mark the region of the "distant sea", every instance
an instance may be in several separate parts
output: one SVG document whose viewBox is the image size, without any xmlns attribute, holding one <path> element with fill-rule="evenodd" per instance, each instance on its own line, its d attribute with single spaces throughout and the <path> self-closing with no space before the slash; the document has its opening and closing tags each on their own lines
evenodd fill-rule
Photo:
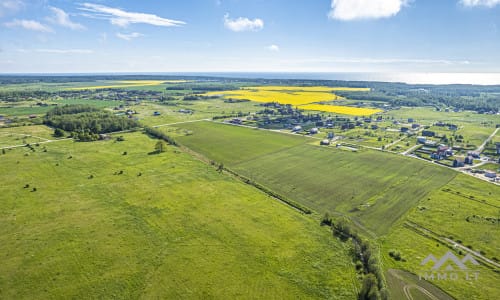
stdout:
<svg viewBox="0 0 500 300">
<path fill-rule="evenodd" d="M 399 82 L 411 84 L 464 84 L 487 85 L 500 85 L 500 73 L 353 73 L 266 73 L 222 72 L 220 73 L 176 73 L 180 75 L 202 75 L 221 77 L 256 78 L 271 79 L 298 79 L 321 80 L 363 81 L 395 82 Z"/>
<path fill-rule="evenodd" d="M 115 72 L 103 73 L 58 73 L 0 74 L 1 75 L 35 75 L 58 76 L 73 76 L 83 75 L 87 76 L 98 75 L 154 75 L 159 76 L 163 75 L 178 76 L 202 76 L 219 77 L 242 78 L 253 79 L 251 78 L 268 79 L 296 79 L 319 80 L 363 81 L 398 82 L 412 84 L 463 84 L 486 85 L 500 85 L 500 73 L 377 73 L 355 72 L 312 72 L 308 73 L 304 72 L 224 72 Z"/>
</svg>

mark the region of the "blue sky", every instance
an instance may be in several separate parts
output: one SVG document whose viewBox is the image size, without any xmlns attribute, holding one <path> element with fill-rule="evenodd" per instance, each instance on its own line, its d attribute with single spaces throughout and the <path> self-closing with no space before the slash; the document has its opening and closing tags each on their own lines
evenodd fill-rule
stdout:
<svg viewBox="0 0 500 300">
<path fill-rule="evenodd" d="M 81 2 L 65 0 L 0 0 L 0 73 L 25 72 L 209 72 L 231 71 L 274 72 L 500 72 L 500 0 L 260 0 L 144 0 L 140 1 L 90 0 Z"/>
</svg>

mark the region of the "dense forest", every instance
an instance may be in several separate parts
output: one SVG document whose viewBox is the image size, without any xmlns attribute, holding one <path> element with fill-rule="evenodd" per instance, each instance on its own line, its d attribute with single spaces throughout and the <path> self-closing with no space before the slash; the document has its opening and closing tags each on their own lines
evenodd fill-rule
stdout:
<svg viewBox="0 0 500 300">
<path fill-rule="evenodd" d="M 60 137 L 61 131 L 69 132 L 71 136 L 81 141 L 90 141 L 99 139 L 99 134 L 126 130 L 139 127 L 138 122 L 129 118 L 121 116 L 117 116 L 110 112 L 97 109 L 93 107 L 85 105 L 65 105 L 67 106 L 57 107 L 48 112 L 45 117 L 44 122 L 47 125 L 56 128 L 55 135 Z"/>
</svg>

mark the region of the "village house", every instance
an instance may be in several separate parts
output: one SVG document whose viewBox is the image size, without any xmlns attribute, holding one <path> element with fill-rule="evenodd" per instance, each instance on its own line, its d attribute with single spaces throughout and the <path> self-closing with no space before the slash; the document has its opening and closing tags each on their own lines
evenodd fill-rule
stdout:
<svg viewBox="0 0 500 300">
<path fill-rule="evenodd" d="M 465 164 L 463 159 L 461 158 L 456 158 L 453 162 L 453 167 L 457 168 L 458 167 L 464 167 Z"/>
<path fill-rule="evenodd" d="M 496 178 L 496 172 L 492 171 L 486 171 L 484 174 L 485 177 L 492 178 Z"/>
<path fill-rule="evenodd" d="M 424 130 L 423 129 L 422 134 L 423 136 L 432 137 L 436 136 L 435 135 L 435 132 L 434 131 Z"/>
<path fill-rule="evenodd" d="M 469 164 L 471 165 L 473 164 L 473 160 L 474 160 L 472 156 L 467 156 L 464 161 L 465 164 Z"/>
<path fill-rule="evenodd" d="M 422 136 L 418 136 L 417 138 L 417 142 L 423 144 L 425 144 L 427 140 L 426 137 Z"/>
</svg>

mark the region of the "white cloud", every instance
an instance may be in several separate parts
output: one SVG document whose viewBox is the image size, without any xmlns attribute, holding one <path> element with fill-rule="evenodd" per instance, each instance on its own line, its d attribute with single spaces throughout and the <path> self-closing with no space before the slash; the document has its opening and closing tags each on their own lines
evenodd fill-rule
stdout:
<svg viewBox="0 0 500 300">
<path fill-rule="evenodd" d="M 22 9 L 25 5 L 23 1 L 19 0 L 4 0 L 0 1 L 0 17 L 7 14 L 12 13 L 14 13 Z"/>
<path fill-rule="evenodd" d="M 53 17 L 48 18 L 48 21 L 74 30 L 81 30 L 85 29 L 85 27 L 79 23 L 75 23 L 70 20 L 69 16 L 66 12 L 61 9 L 54 7 L 49 7 L 49 8 L 53 13 Z"/>
<path fill-rule="evenodd" d="M 247 18 L 240 17 L 237 19 L 230 19 L 228 14 L 227 13 L 224 17 L 224 24 L 226 28 L 235 32 L 252 31 L 259 31 L 263 29 L 264 25 L 264 23 L 262 19 L 256 18 L 252 20 L 251 20 Z"/>
<path fill-rule="evenodd" d="M 54 31 L 49 27 L 38 22 L 33 20 L 20 20 L 16 19 L 10 22 L 4 23 L 5 26 L 10 28 L 19 27 L 29 30 L 42 32 L 46 33 L 50 33 Z"/>
<path fill-rule="evenodd" d="M 279 46 L 274 44 L 269 46 L 268 45 L 267 49 L 273 52 L 279 52 L 280 50 Z"/>
<path fill-rule="evenodd" d="M 493 7 L 499 4 L 500 4 L 500 0 L 460 0 L 460 3 L 465 6 L 471 7 L 478 6 Z"/>
<path fill-rule="evenodd" d="M 130 24 L 135 24 L 139 23 L 165 27 L 180 26 L 186 24 L 185 22 L 163 18 L 156 15 L 144 13 L 128 12 L 118 8 L 113 8 L 97 4 L 87 3 L 83 3 L 79 9 L 88 13 L 82 15 L 93 18 L 109 20 L 111 24 L 122 27 L 126 27 Z"/>
<path fill-rule="evenodd" d="M 127 34 L 125 33 L 117 33 L 116 36 L 121 39 L 128 41 L 132 40 L 132 39 L 144 36 L 143 34 L 135 32 Z"/>
<path fill-rule="evenodd" d="M 330 18 L 344 21 L 348 21 L 362 19 L 374 19 L 391 17 L 397 14 L 401 9 L 404 6 L 408 3 L 408 0 L 333 0 L 331 5 L 332 9 L 329 14 Z"/>
</svg>

